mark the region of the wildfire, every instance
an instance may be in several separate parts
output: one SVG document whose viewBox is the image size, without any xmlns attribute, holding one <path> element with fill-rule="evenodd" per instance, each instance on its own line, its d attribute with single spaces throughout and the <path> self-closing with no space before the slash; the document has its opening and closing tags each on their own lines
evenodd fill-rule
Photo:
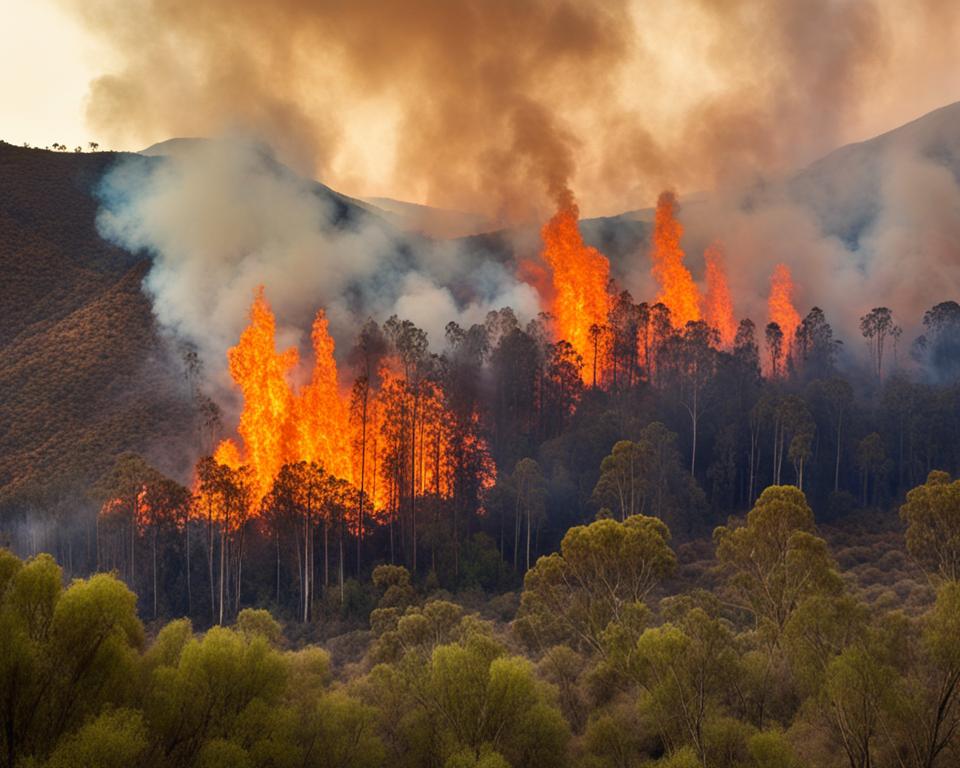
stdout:
<svg viewBox="0 0 960 768">
<path fill-rule="evenodd" d="M 705 252 L 706 284 L 706 293 L 704 303 L 704 311 L 706 322 L 718 331 L 722 345 L 727 348 L 732 347 L 736 333 L 736 322 L 734 316 L 732 299 L 726 273 L 724 252 L 720 242 L 713 242 Z"/>
<path fill-rule="evenodd" d="M 610 268 L 606 256 L 595 248 L 585 245 L 578 226 L 579 208 L 568 191 L 560 200 L 557 212 L 542 228 L 543 258 L 552 268 L 554 295 L 552 312 L 556 320 L 558 337 L 567 340 L 584 361 L 582 377 L 589 384 L 595 368 L 600 377 L 597 331 L 606 324 L 610 301 L 607 289 Z"/>
<path fill-rule="evenodd" d="M 653 262 L 652 273 L 661 288 L 656 300 L 670 309 L 672 325 L 682 329 L 688 321 L 701 320 L 700 296 L 691 274 L 684 264 L 684 253 L 680 245 L 683 228 L 675 216 L 676 200 L 674 193 L 666 191 L 659 196 L 655 216 L 654 241 L 651 257 Z"/>
<path fill-rule="evenodd" d="M 243 464 L 239 448 L 233 440 L 229 439 L 224 439 L 218 446 L 214 454 L 214 458 L 217 463 L 228 467 L 233 470 L 237 470 Z"/>
<path fill-rule="evenodd" d="M 296 459 L 321 464 L 329 474 L 353 482 L 350 441 L 349 406 L 341 394 L 336 362 L 334 357 L 335 345 L 328 329 L 328 322 L 324 311 L 320 309 L 315 318 L 312 331 L 312 339 L 315 361 L 311 382 L 303 388 L 294 402 L 293 416 L 294 452 Z"/>
<path fill-rule="evenodd" d="M 800 322 L 800 316 L 793 304 L 794 284 L 790 270 L 786 265 L 781 263 L 776 266 L 771 277 L 771 288 L 768 303 L 769 321 L 777 323 L 783 334 L 783 347 L 785 354 L 792 348 L 796 329 Z"/>
<path fill-rule="evenodd" d="M 365 410 L 357 400 L 351 413 L 350 395 L 341 389 L 327 318 L 321 309 L 313 324 L 312 339 L 315 362 L 310 382 L 295 392 L 287 378 L 299 360 L 295 349 L 277 353 L 275 346 L 275 318 L 260 289 L 257 293 L 250 314 L 250 323 L 237 346 L 229 350 L 230 371 L 244 398 L 239 430 L 243 447 L 228 439 L 220 443 L 213 457 L 217 463 L 236 470 L 245 465 L 250 468 L 254 489 L 254 505 L 268 493 L 282 465 L 296 461 L 316 462 L 329 474 L 352 485 L 363 482 L 366 501 L 362 513 L 364 519 L 378 518 L 391 503 L 393 478 L 401 477 L 417 496 L 433 494 L 442 499 L 453 498 L 455 484 L 453 470 L 465 453 L 481 463 L 484 489 L 496 474 L 476 418 L 465 431 L 448 408 L 439 385 L 429 379 L 413 383 L 402 377 L 398 360 L 385 359 L 379 372 L 380 387 L 365 391 Z M 348 522 L 355 527 L 360 502 L 348 515 Z"/>
<path fill-rule="evenodd" d="M 216 461 L 235 470 L 245 463 L 251 468 L 256 501 L 265 496 L 284 463 L 300 461 L 316 462 L 335 477 L 352 482 L 352 470 L 348 403 L 340 393 L 333 341 L 329 334 L 326 316 L 322 310 L 316 315 L 312 335 L 315 363 L 311 381 L 297 394 L 290 385 L 288 376 L 298 363 L 298 352 L 293 348 L 277 353 L 275 345 L 275 318 L 260 287 L 250 311 L 250 323 L 241 335 L 239 343 L 227 352 L 231 375 L 243 395 L 243 406 L 238 429 L 243 445 L 242 451 L 232 440 L 221 441 L 214 455 Z"/>
<path fill-rule="evenodd" d="M 266 301 L 262 287 L 257 291 L 250 313 L 250 324 L 242 333 L 238 344 L 228 351 L 229 369 L 232 377 L 242 393 L 244 404 L 239 423 L 238 431 L 243 441 L 243 458 L 253 471 L 257 500 L 268 492 L 273 480 L 288 457 L 287 442 L 287 426 L 294 409 L 294 397 L 287 380 L 288 373 L 298 364 L 298 352 L 293 348 L 278 353 L 275 348 L 275 317 Z"/>
</svg>

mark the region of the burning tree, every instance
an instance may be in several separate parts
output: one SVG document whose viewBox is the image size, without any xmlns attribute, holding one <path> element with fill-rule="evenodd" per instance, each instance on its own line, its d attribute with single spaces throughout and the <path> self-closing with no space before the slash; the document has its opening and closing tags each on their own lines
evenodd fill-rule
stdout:
<svg viewBox="0 0 960 768">
<path fill-rule="evenodd" d="M 554 297 L 551 311 L 557 323 L 557 337 L 567 341 L 587 364 L 582 374 L 584 382 L 595 386 L 604 376 L 604 367 L 600 352 L 600 343 L 611 301 L 607 291 L 609 276 L 609 261 L 600 251 L 584 244 L 578 225 L 579 209 L 571 194 L 567 191 L 560 199 L 557 212 L 544 226 L 541 232 L 544 244 L 543 258 L 552 268 Z"/>
</svg>

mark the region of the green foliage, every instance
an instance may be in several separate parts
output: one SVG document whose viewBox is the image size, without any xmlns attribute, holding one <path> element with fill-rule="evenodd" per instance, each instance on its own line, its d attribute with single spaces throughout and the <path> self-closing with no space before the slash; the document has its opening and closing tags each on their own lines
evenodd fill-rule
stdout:
<svg viewBox="0 0 960 768">
<path fill-rule="evenodd" d="M 702 768 L 703 764 L 697 754 L 692 748 L 685 747 L 670 753 L 669 756 L 655 762 L 647 763 L 645 768 Z"/>
<path fill-rule="evenodd" d="M 647 514 L 686 527 L 691 521 L 691 513 L 701 507 L 703 502 L 702 493 L 681 463 L 676 445 L 677 435 L 667 429 L 662 423 L 653 422 L 642 429 L 636 442 L 624 440 L 616 443 L 608 456 L 604 458 L 600 466 L 600 475 L 593 492 L 592 501 L 598 506 L 604 506 L 614 511 L 617 518 L 622 521 L 633 515 Z"/>
<path fill-rule="evenodd" d="M 263 638 L 272 645 L 276 646 L 281 643 L 283 636 L 281 625 L 271 616 L 268 610 L 247 608 L 240 611 L 236 621 L 236 627 L 245 637 L 252 638 L 258 636 Z"/>
<path fill-rule="evenodd" d="M 0 685 L 5 693 L 0 699 L 0 755 L 10 764 L 24 755 L 47 756 L 63 735 L 76 729 L 107 705 L 131 703 L 135 699 L 140 647 L 143 642 L 143 631 L 135 612 L 136 597 L 114 577 L 102 573 L 86 581 L 75 581 L 65 592 L 61 587 L 61 570 L 50 556 L 40 555 L 18 568 L 7 557 L 3 558 L 8 581 L 0 597 Z M 71 749 L 86 750 L 95 736 L 81 734 Z M 106 720 L 89 733 L 110 732 L 116 722 Z"/>
<path fill-rule="evenodd" d="M 941 471 L 932 471 L 925 483 L 908 492 L 905 503 L 900 507 L 900 515 L 907 524 L 906 541 L 911 555 L 929 571 L 952 581 L 960 581 L 960 480 L 950 481 L 950 475 Z"/>
<path fill-rule="evenodd" d="M 201 639 L 191 639 L 186 643 L 175 665 L 159 666 L 153 671 L 149 696 L 145 708 L 147 720 L 163 750 L 176 763 L 189 762 L 209 739 L 229 739 L 243 734 L 244 715 L 260 703 L 269 704 L 279 702 L 287 681 L 287 669 L 280 654 L 261 636 L 256 635 L 249 639 L 230 629 L 214 627 Z"/>
<path fill-rule="evenodd" d="M 756 768 L 802 768 L 801 762 L 790 744 L 782 733 L 778 731 L 762 731 L 751 736 L 748 742 L 748 747 L 751 763 Z"/>
<path fill-rule="evenodd" d="M 107 710 L 75 732 L 62 738 L 46 763 L 45 768 L 125 768 L 139 764 L 147 746 L 147 733 L 141 712 L 127 709 Z"/>
<path fill-rule="evenodd" d="M 62 571 L 51 556 L 47 554 L 41 554 L 29 561 L 16 571 L 16 575 L 12 578 L 9 591 L 6 596 L 6 603 L 20 616 L 30 640 L 41 641 L 47 638 L 55 607 L 60 597 L 62 588 Z"/>
<path fill-rule="evenodd" d="M 410 572 L 402 566 L 388 565 L 379 565 L 372 571 L 371 580 L 375 587 L 383 592 L 377 607 L 401 607 L 411 604 L 416 598 L 416 594 L 411 584 Z"/>
<path fill-rule="evenodd" d="M 727 589 L 734 602 L 752 614 L 759 629 L 772 640 L 778 639 L 791 615 L 803 598 L 811 594 L 836 592 L 840 586 L 840 581 L 824 540 L 815 535 L 813 514 L 802 492 L 794 486 L 771 486 L 764 491 L 747 517 L 746 525 L 741 527 L 718 527 L 714 533 L 718 559 L 728 575 Z"/>
<path fill-rule="evenodd" d="M 0 548 L 0 598 L 2 598 L 8 586 L 19 571 L 23 566 L 23 562 L 7 549 Z"/>
<path fill-rule="evenodd" d="M 375 768 L 383 764 L 386 750 L 376 732 L 377 712 L 373 707 L 367 706 L 341 693 L 334 692 L 320 698 L 309 717 L 307 728 L 303 736 L 308 742 L 312 741 L 315 747 L 308 751 L 306 764 L 312 768 L 338 768 L 345 765 L 354 768 Z"/>
<path fill-rule="evenodd" d="M 647 694 L 644 706 L 651 714 L 667 745 L 674 749 L 690 744 L 704 762 L 712 757 L 712 751 L 722 749 L 720 744 L 708 744 L 709 736 L 706 732 L 707 719 L 724 691 L 728 690 L 737 673 L 737 655 L 732 631 L 724 621 L 709 616 L 702 608 L 694 607 L 687 611 L 676 624 L 669 623 L 645 631 L 638 641 L 633 674 Z"/>
<path fill-rule="evenodd" d="M 253 768 L 254 764 L 248 752 L 239 744 L 223 739 L 212 739 L 204 744 L 201 748 L 194 764 L 198 768 L 223 768 L 227 766 L 234 768 Z"/>
<path fill-rule="evenodd" d="M 192 638 L 193 629 L 189 619 L 180 619 L 168 623 L 160 630 L 144 657 L 145 664 L 148 670 L 152 670 L 159 666 L 176 666 L 179 662 L 180 656 L 188 641 Z"/>
<path fill-rule="evenodd" d="M 63 589 L 61 569 L 48 555 L 24 563 L 0 551 L 0 691 L 0 766 L 248 766 L 252 768 L 416 768 L 420 766 L 633 768 L 637 766 L 707 766 L 711 768 L 796 768 L 853 764 L 946 768 L 960 747 L 960 586 L 944 579 L 931 609 L 910 617 L 867 604 L 854 589 L 842 590 L 824 541 L 814 536 L 812 516 L 797 488 L 769 488 L 741 527 L 718 531 L 718 556 L 730 579 L 715 591 L 689 588 L 671 596 L 652 592 L 677 564 L 663 521 L 637 516 L 570 529 L 559 554 L 543 558 L 528 574 L 516 630 L 521 637 L 556 638 L 550 646 L 532 642 L 537 662 L 512 654 L 505 626 L 484 620 L 450 598 L 417 603 L 408 570 L 387 566 L 374 571 L 382 605 L 372 612 L 365 656 L 343 663 L 343 645 L 285 650 L 281 627 L 266 610 L 241 610 L 234 628 L 215 627 L 198 635 L 187 618 L 168 623 L 146 645 L 133 594 L 113 576 L 101 574 Z M 781 629 L 772 633 L 773 619 L 754 617 L 771 606 L 788 606 Z M 747 611 L 730 611 L 730 596 Z"/>
<path fill-rule="evenodd" d="M 673 572 L 677 560 L 668 543 L 670 535 L 666 525 L 656 518 L 637 515 L 620 522 L 608 519 L 570 529 L 562 540 L 560 553 L 542 557 L 526 576 L 516 628 L 530 645 L 543 647 L 566 641 L 581 649 L 602 652 L 604 648 L 604 634 L 615 629 L 612 625 L 624 622 L 643 610 L 637 607 L 659 581 Z"/>
<path fill-rule="evenodd" d="M 444 768 L 510 768 L 510 765 L 503 756 L 496 752 L 488 750 L 482 750 L 479 754 L 469 751 L 460 752 L 450 757 L 444 764 Z"/>
</svg>

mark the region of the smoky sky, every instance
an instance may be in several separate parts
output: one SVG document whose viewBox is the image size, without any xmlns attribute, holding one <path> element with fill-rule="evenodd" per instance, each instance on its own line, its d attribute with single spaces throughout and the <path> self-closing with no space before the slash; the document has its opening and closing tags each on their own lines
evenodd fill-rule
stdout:
<svg viewBox="0 0 960 768">
<path fill-rule="evenodd" d="M 649 205 L 664 186 L 687 192 L 787 169 L 852 138 L 863 138 L 960 96 L 954 72 L 960 71 L 960 4 L 935 0 L 694 0 L 677 4 L 616 0 L 413 0 L 409 2 L 254 0 L 65 0 L 105 49 L 103 74 L 90 85 L 88 120 L 106 141 L 128 144 L 238 130 L 264 137 L 296 169 L 354 194 L 385 194 L 441 206 L 474 210 L 507 222 L 542 215 L 563 188 L 571 187 L 588 213 Z"/>
</svg>

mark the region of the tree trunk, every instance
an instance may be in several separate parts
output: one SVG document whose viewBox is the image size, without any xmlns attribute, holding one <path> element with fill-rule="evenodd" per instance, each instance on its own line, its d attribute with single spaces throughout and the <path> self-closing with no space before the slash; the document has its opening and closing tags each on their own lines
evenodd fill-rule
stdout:
<svg viewBox="0 0 960 768">
<path fill-rule="evenodd" d="M 226 535 L 227 521 L 224 522 L 221 528 L 220 539 L 219 590 L 219 607 L 218 624 L 222 625 L 224 616 L 224 591 L 225 585 Z"/>
<path fill-rule="evenodd" d="M 187 615 L 192 616 L 192 599 L 191 576 L 190 547 L 190 540 L 189 536 L 190 524 L 190 516 L 188 511 L 185 523 L 186 557 L 186 573 L 187 595 Z"/>
<path fill-rule="evenodd" d="M 341 510 L 339 534 L 339 552 L 338 556 L 339 584 L 340 602 L 342 607 L 344 600 L 344 534 L 345 516 Z"/>
<path fill-rule="evenodd" d="M 356 537 L 356 574 L 358 579 L 360 578 L 361 560 L 361 550 L 363 531 L 363 522 L 365 479 L 366 447 L 367 406 L 369 382 L 365 387 L 362 408 L 361 460 L 360 477 L 360 488 L 359 492 Z"/>
<path fill-rule="evenodd" d="M 308 615 L 310 599 L 310 560 L 309 547 L 310 543 L 309 528 L 309 515 L 305 513 L 304 520 L 303 538 L 304 544 L 303 577 L 303 599 L 302 614 L 304 623 L 308 622 Z"/>
<path fill-rule="evenodd" d="M 155 523 L 154 527 L 152 546 L 152 565 L 153 587 L 153 617 L 155 621 L 158 616 L 157 575 L 157 527 Z"/>
<path fill-rule="evenodd" d="M 210 587 L 211 609 L 211 623 L 215 622 L 216 615 L 215 608 L 215 587 L 213 570 L 214 546 L 212 512 L 212 508 L 208 501 L 208 578 Z"/>
<path fill-rule="evenodd" d="M 841 449 L 842 423 L 842 410 L 838 417 L 837 428 L 837 439 L 835 465 L 835 476 L 834 493 L 838 492 L 839 488 L 839 473 Z"/>
<path fill-rule="evenodd" d="M 530 556 L 531 534 L 531 511 L 528 505 L 526 519 L 527 528 L 526 535 L 526 566 L 525 571 L 529 571 L 530 567 Z"/>
</svg>

